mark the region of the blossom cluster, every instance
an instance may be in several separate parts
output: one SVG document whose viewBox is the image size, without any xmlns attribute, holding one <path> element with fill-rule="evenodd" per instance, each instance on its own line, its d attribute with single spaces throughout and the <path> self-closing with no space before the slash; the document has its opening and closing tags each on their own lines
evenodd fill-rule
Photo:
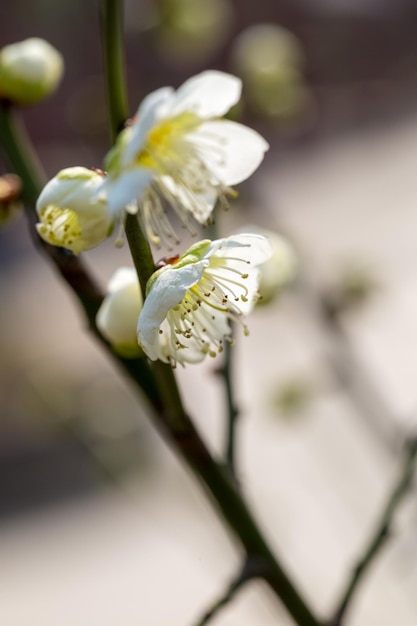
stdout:
<svg viewBox="0 0 417 626">
<path fill-rule="evenodd" d="M 47 183 L 37 201 L 38 233 L 48 243 L 66 248 L 77 254 L 95 246 L 111 235 L 116 225 L 123 225 L 127 214 L 135 214 L 151 244 L 171 248 L 180 242 L 166 214 L 166 204 L 173 210 L 183 225 L 194 235 L 196 224 L 204 225 L 209 221 L 216 203 L 226 205 L 234 193 L 233 186 L 248 178 L 261 162 L 269 145 L 257 132 L 239 123 L 222 118 L 240 98 L 241 80 L 219 71 L 206 71 L 188 80 L 176 91 L 170 87 L 160 89 L 147 96 L 119 136 L 104 160 L 103 170 L 74 167 L 63 170 Z M 196 243 L 180 256 L 169 258 L 149 279 L 145 293 L 141 295 L 135 271 L 129 267 L 119 270 L 113 278 L 97 319 L 97 324 L 103 335 L 121 354 L 136 356 L 142 350 L 152 360 L 160 359 L 171 364 L 200 361 L 207 355 L 215 356 L 231 338 L 230 321 L 239 322 L 252 308 L 258 296 L 259 268 L 272 255 L 271 244 L 262 235 L 245 233 L 214 241 L 204 240 Z"/>
</svg>

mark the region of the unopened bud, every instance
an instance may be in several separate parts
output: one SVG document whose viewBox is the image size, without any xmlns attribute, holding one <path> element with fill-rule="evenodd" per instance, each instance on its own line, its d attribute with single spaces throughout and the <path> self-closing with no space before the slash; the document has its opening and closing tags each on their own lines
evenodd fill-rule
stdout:
<svg viewBox="0 0 417 626">
<path fill-rule="evenodd" d="M 76 254 L 94 247 L 98 245 L 111 235 L 113 228 L 114 220 L 108 209 L 107 201 L 99 195 L 99 188 L 104 180 L 101 172 L 81 167 L 72 167 L 61 171 L 47 183 L 37 201 L 36 208 L 40 221 L 37 225 L 37 231 L 44 240 L 53 245 L 66 248 Z"/>
<path fill-rule="evenodd" d="M 21 105 L 35 104 L 52 94 L 56 89 L 62 77 L 64 66 L 61 54 L 45 40 L 38 38 L 32 38 L 3 47 L 0 51 L 0 97 Z"/>
<path fill-rule="evenodd" d="M 105 297 L 96 317 L 97 326 L 104 338 L 111 343 L 115 351 L 122 356 L 129 358 L 135 358 L 144 354 L 138 344 L 137 333 L 138 318 L 143 304 L 138 280 L 135 269 L 123 267 L 116 271 L 108 285 L 108 291 Z"/>
</svg>

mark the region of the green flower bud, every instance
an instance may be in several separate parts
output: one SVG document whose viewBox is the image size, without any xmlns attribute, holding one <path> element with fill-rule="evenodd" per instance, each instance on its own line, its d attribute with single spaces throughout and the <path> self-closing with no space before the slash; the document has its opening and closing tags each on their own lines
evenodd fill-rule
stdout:
<svg viewBox="0 0 417 626">
<path fill-rule="evenodd" d="M 6 46 L 0 50 L 0 97 L 21 105 L 28 105 L 37 103 L 53 93 L 61 80 L 64 66 L 61 54 L 45 40 L 38 38 L 31 38 L 20 42 Z"/>
</svg>

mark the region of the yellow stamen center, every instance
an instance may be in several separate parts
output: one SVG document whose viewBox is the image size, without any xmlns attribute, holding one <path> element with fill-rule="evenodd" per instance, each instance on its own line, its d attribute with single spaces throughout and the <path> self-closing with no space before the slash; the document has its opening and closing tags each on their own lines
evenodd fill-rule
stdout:
<svg viewBox="0 0 417 626">
<path fill-rule="evenodd" d="M 160 171 L 164 169 L 164 163 L 173 159 L 178 161 L 178 143 L 186 134 L 195 130 L 201 124 L 202 120 L 195 114 L 186 112 L 170 119 L 165 119 L 151 129 L 147 137 L 144 147 L 138 155 L 136 161 L 137 165 Z"/>
</svg>

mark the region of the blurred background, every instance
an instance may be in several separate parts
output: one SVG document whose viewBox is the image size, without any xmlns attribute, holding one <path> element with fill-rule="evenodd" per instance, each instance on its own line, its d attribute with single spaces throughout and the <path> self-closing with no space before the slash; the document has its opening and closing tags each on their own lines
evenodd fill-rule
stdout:
<svg viewBox="0 0 417 626">
<path fill-rule="evenodd" d="M 230 115 L 260 131 L 272 145 L 259 171 L 239 189 L 239 199 L 217 221 L 222 235 L 250 223 L 286 234 L 300 259 L 295 283 L 250 318 L 251 337 L 239 339 L 235 352 L 237 390 L 242 413 L 239 433 L 238 464 L 243 488 L 266 534 L 311 603 L 322 616 L 329 614 L 374 526 L 400 466 L 404 441 L 415 433 L 417 414 L 417 175 L 417 4 L 411 0 L 126 0 L 125 31 L 130 109 L 132 116 L 144 95 L 163 85 L 175 86 L 208 67 L 239 74 L 244 83 L 243 99 Z M 135 392 L 89 337 L 74 299 L 30 242 L 24 218 L 17 212 L 0 230 L 0 621 L 8 626 L 146 625 L 193 626 L 233 575 L 240 556 L 195 481 L 150 426 Z M 1 8 L 0 47 L 35 35 L 49 40 L 65 57 L 66 70 L 60 89 L 47 102 L 21 111 L 48 177 L 69 165 L 100 166 L 109 145 L 100 45 L 97 1 L 16 0 Z M 358 594 L 347 623 L 353 626 L 415 626 L 417 615 L 417 495 L 412 491 L 396 517 L 392 539 L 375 563 Z M 187 404 L 214 452 L 222 449 L 224 425 L 223 391 L 213 361 L 177 372 Z M 251 582 L 214 622 L 220 626 L 290 625 L 288 618 L 262 585 Z M 128 253 L 109 242 L 85 254 L 85 260 L 104 286 L 117 267 L 130 262 Z M 5 161 L 0 161 L 0 175 L 8 171 Z"/>
</svg>

